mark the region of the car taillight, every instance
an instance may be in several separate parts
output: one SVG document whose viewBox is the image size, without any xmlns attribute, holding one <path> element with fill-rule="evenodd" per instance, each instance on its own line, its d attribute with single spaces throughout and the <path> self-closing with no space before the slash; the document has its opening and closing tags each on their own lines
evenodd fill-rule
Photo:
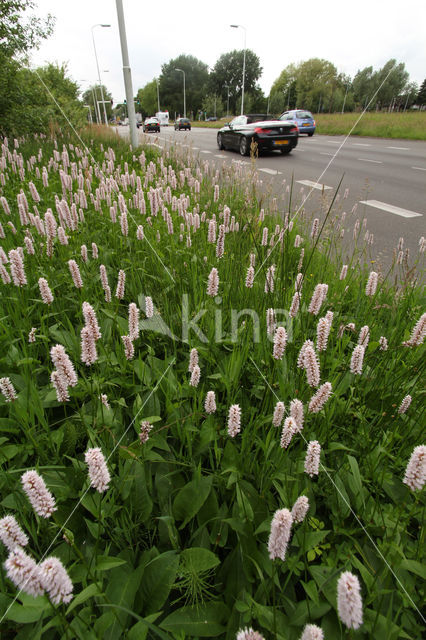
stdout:
<svg viewBox="0 0 426 640">
<path fill-rule="evenodd" d="M 315 120 L 313 120 L 313 126 L 315 126 L 316 122 L 315 124 Z"/>
<path fill-rule="evenodd" d="M 298 128 L 297 125 L 290 128 L 290 133 L 294 133 L 298 132 Z"/>
<path fill-rule="evenodd" d="M 272 133 L 272 129 L 269 129 L 260 127 L 256 127 L 254 131 L 256 132 L 254 133 Z"/>
</svg>

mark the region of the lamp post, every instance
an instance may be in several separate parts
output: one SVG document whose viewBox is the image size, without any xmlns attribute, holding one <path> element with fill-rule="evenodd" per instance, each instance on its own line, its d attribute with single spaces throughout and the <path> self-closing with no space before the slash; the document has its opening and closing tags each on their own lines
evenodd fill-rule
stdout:
<svg viewBox="0 0 426 640">
<path fill-rule="evenodd" d="M 183 84 L 184 102 L 184 116 L 182 117 L 186 118 L 186 97 L 185 78 L 185 74 L 184 70 L 177 68 L 175 68 L 175 71 L 178 71 L 183 73 Z"/>
<path fill-rule="evenodd" d="M 161 111 L 160 106 L 159 89 L 159 80 L 157 77 L 156 81 L 157 85 L 157 96 L 158 108 L 158 112 L 160 112 Z"/>
<path fill-rule="evenodd" d="M 243 115 L 244 111 L 244 97 L 245 77 L 245 73 L 246 51 L 246 29 L 244 26 L 240 25 L 230 25 L 230 27 L 235 28 L 242 28 L 244 31 L 244 41 L 243 62 L 243 67 L 242 88 L 241 110 L 241 115 Z"/>
<path fill-rule="evenodd" d="M 101 93 L 101 97 L 103 105 L 104 117 L 106 126 L 108 124 L 107 119 L 103 90 L 100 73 L 98 61 L 96 48 L 93 29 L 99 26 L 105 28 L 111 27 L 111 24 L 99 24 L 101 23 L 93 25 L 91 28 L 93 44 L 94 48 L 96 62 L 100 87 Z M 101 121 L 100 112 L 99 114 L 99 118 Z"/>
<path fill-rule="evenodd" d="M 229 117 L 229 92 L 230 86 L 225 84 L 224 87 L 227 88 L 227 117 Z"/>
</svg>

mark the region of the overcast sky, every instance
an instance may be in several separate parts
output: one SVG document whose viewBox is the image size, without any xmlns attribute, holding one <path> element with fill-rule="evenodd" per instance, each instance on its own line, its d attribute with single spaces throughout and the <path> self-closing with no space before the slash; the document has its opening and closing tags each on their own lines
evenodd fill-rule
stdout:
<svg viewBox="0 0 426 640">
<path fill-rule="evenodd" d="M 266 95 L 282 70 L 290 63 L 297 63 L 313 57 L 323 58 L 333 63 L 338 70 L 353 77 L 358 70 L 371 65 L 378 70 L 392 57 L 405 64 L 411 80 L 421 85 L 426 75 L 426 2 L 422 0 L 358 0 L 348 3 L 341 0 L 307 0 L 268 2 L 249 0 L 242 2 L 219 0 L 196 2 L 123 0 L 134 93 L 161 73 L 161 65 L 183 53 L 194 56 L 212 67 L 221 54 L 244 47 L 244 29 L 231 29 L 230 24 L 242 24 L 246 29 L 246 46 L 259 56 L 263 72 L 259 82 Z M 98 80 L 91 27 L 98 23 L 110 24 L 111 28 L 95 27 L 94 33 L 102 80 L 112 94 L 115 102 L 122 102 L 125 96 L 115 0 L 36 0 L 38 16 L 50 13 L 57 18 L 54 33 L 32 56 L 32 66 L 39 66 L 49 62 L 67 63 L 70 76 L 84 89 Z"/>
</svg>

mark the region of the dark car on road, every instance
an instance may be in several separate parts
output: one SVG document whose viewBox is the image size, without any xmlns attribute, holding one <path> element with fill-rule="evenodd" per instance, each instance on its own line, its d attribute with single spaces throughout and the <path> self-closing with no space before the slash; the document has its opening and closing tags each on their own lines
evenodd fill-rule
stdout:
<svg viewBox="0 0 426 640">
<path fill-rule="evenodd" d="M 293 120 L 297 125 L 299 130 L 299 134 L 306 134 L 311 137 L 315 133 L 316 125 L 315 121 L 313 117 L 312 113 L 306 110 L 298 109 L 286 111 L 282 114 L 279 119 L 283 121 L 288 121 Z"/>
<path fill-rule="evenodd" d="M 298 139 L 298 130 L 297 125 L 293 122 L 284 122 L 276 119 L 266 114 L 249 114 L 237 116 L 217 132 L 217 142 L 219 149 L 230 149 L 239 151 L 242 156 L 249 155 L 252 143 L 256 143 L 258 152 L 278 150 L 285 155 L 289 154 L 293 148 L 297 147 Z"/>
<path fill-rule="evenodd" d="M 191 130 L 191 123 L 189 119 L 187 118 L 183 118 L 183 117 L 177 119 L 174 124 L 174 129 L 176 130 L 180 130 L 182 129 L 187 130 Z"/>
<path fill-rule="evenodd" d="M 143 125 L 143 132 L 150 132 L 148 131 L 160 132 L 160 124 L 157 118 L 146 118 Z"/>
</svg>

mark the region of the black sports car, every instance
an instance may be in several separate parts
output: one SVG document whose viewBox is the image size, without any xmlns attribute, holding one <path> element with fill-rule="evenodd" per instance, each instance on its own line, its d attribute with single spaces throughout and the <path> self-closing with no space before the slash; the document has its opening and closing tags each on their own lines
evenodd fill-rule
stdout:
<svg viewBox="0 0 426 640">
<path fill-rule="evenodd" d="M 258 152 L 265 150 L 271 151 L 278 150 L 283 154 L 287 154 L 298 145 L 298 130 L 297 125 L 293 122 L 285 122 L 274 119 L 273 117 L 265 114 L 250 114 L 239 116 L 235 118 L 218 131 L 217 138 L 217 142 L 219 149 L 231 149 L 239 151 L 241 155 L 249 155 L 251 150 L 252 143 L 255 143 Z"/>
</svg>

